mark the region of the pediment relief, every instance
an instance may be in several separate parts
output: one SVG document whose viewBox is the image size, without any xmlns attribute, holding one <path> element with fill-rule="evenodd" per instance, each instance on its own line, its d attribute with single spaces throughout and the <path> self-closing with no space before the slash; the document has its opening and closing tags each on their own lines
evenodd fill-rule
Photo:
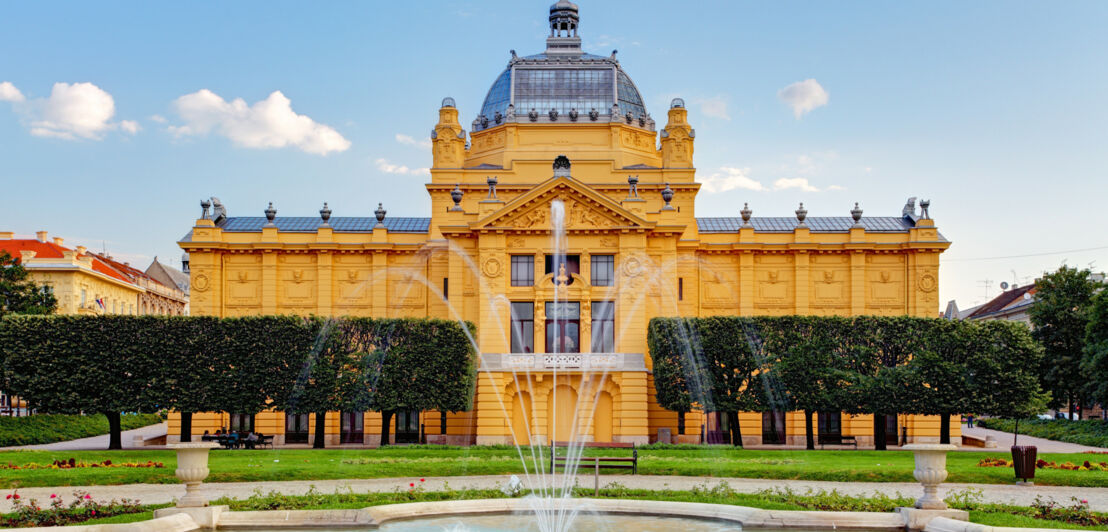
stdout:
<svg viewBox="0 0 1108 532">
<path fill-rule="evenodd" d="M 598 230 L 632 227 L 647 227 L 651 224 L 623 208 L 618 204 L 576 182 L 561 181 L 551 186 L 541 186 L 531 192 L 517 198 L 484 220 L 470 226 L 475 229 L 488 228 L 509 228 L 523 230 L 550 230 L 553 224 L 551 208 L 552 203 L 559 201 L 564 205 L 566 230 Z"/>
</svg>

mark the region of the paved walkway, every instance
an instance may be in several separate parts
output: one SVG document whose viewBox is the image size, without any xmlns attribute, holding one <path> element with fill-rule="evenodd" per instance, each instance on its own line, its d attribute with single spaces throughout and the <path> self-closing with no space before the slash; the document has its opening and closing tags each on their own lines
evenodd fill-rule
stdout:
<svg viewBox="0 0 1108 532">
<path fill-rule="evenodd" d="M 1088 446 L 1033 437 L 1022 434 L 1017 438 L 1020 445 L 1035 445 L 1039 453 L 1079 453 L 1087 451 L 1108 451 L 1108 448 L 1104 448 Z M 996 449 L 984 449 L 968 447 L 964 447 L 965 450 L 1006 451 L 1013 445 L 1014 434 L 995 430 L 976 427 L 970 428 L 963 423 L 962 428 L 963 434 L 984 439 L 988 436 L 994 437 L 998 444 Z"/>
<path fill-rule="evenodd" d="M 48 444 L 8 447 L 0 448 L 2 450 L 107 450 L 109 443 L 109 434 Z M 142 435 L 144 439 L 166 435 L 168 430 L 168 423 L 162 423 L 122 432 L 122 448 L 127 449 L 135 448 L 134 437 Z M 145 447 L 149 449 L 157 449 L 165 447 Z"/>
<path fill-rule="evenodd" d="M 428 491 L 442 491 L 448 482 L 451 489 L 495 489 L 507 483 L 508 475 L 492 476 L 427 477 L 424 483 L 417 478 L 406 478 L 226 483 L 205 483 L 202 488 L 209 498 L 230 497 L 244 499 L 256 492 L 267 494 L 273 491 L 288 495 L 303 495 L 313 488 L 318 492 L 326 494 L 338 492 L 388 492 L 408 490 L 410 482 L 422 486 Z M 899 494 L 915 498 L 923 493 L 918 483 L 850 483 L 846 482 L 662 476 L 636 475 L 603 475 L 600 480 L 601 488 L 614 481 L 628 488 L 658 490 L 666 489 L 689 490 L 698 485 L 712 487 L 725 480 L 736 491 L 749 493 L 765 490 L 786 488 L 801 493 L 811 490 L 837 491 L 842 494 L 871 496 L 877 493 L 892 496 Z M 985 501 L 1029 506 L 1039 495 L 1068 505 L 1073 497 L 1087 499 L 1092 510 L 1108 512 L 1108 488 L 1086 488 L 1051 486 L 1028 486 L 977 484 L 943 484 L 945 491 L 971 489 L 980 490 Z M 145 504 L 169 503 L 184 495 L 184 486 L 179 484 L 133 484 L 118 486 L 27 488 L 18 490 L 24 500 L 34 498 L 45 502 L 52 493 L 70 499 L 75 490 L 87 491 L 95 499 L 106 502 L 111 499 L 136 498 Z M 580 487 L 591 488 L 594 481 L 591 475 L 578 475 L 577 482 Z M 0 498 L 0 512 L 11 512 L 10 500 Z M 557 475 L 552 483 L 561 487 L 564 475 Z M 524 479 L 524 486 L 533 485 Z"/>
</svg>

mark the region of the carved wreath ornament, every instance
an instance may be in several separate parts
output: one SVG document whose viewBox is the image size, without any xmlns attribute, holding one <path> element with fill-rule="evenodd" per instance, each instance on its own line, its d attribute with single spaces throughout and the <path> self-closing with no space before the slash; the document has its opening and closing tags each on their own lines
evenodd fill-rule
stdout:
<svg viewBox="0 0 1108 532">
<path fill-rule="evenodd" d="M 625 261 L 623 265 L 624 274 L 629 277 L 638 277 L 643 271 L 643 265 L 640 258 L 632 256 Z"/>
<path fill-rule="evenodd" d="M 492 278 L 498 277 L 502 271 L 502 266 L 500 261 L 496 257 L 491 257 L 483 261 L 482 270 L 485 276 Z"/>
<path fill-rule="evenodd" d="M 937 287 L 937 279 L 933 274 L 929 273 L 925 273 L 918 279 L 918 286 L 921 291 L 926 292 L 933 292 Z"/>
<path fill-rule="evenodd" d="M 206 291 L 209 288 L 210 282 L 209 278 L 204 274 L 200 272 L 195 278 L 192 283 L 192 288 L 200 292 Z"/>
</svg>

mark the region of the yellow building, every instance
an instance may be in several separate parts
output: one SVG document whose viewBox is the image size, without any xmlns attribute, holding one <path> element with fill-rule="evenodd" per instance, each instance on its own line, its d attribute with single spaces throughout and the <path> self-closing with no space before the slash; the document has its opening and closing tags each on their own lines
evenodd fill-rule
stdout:
<svg viewBox="0 0 1108 532">
<path fill-rule="evenodd" d="M 755 217 L 747 207 L 729 217 L 696 217 L 695 135 L 682 100 L 674 99 L 659 131 L 634 84 L 615 57 L 583 53 L 577 33 L 578 7 L 563 0 L 550 8 L 551 33 L 544 53 L 512 59 L 494 82 L 468 133 L 462 126 L 454 99 L 444 99 L 431 135 L 433 162 L 428 190 L 431 218 L 391 218 L 381 205 L 372 217 L 333 217 L 325 204 L 318 218 L 281 217 L 270 204 L 263 217 L 231 217 L 216 198 L 179 245 L 191 256 L 192 313 L 222 316 L 273 314 L 436 317 L 476 322 L 482 369 L 473 413 L 410 413 L 398 420 L 397 440 L 417 439 L 422 424 L 433 442 L 444 424 L 452 444 L 567 441 L 572 433 L 586 440 L 647 443 L 666 428 L 681 441 L 698 441 L 702 425 L 712 428 L 714 417 L 691 413 L 684 421 L 655 404 L 646 337 L 647 323 L 653 316 L 765 315 L 938 315 L 938 255 L 949 246 L 924 208 L 917 212 L 913 199 L 895 216 L 869 217 L 844 205 L 842 217 L 808 217 L 802 204 L 792 217 Z M 269 411 L 252 420 L 227 414 L 195 415 L 194 431 L 252 427 L 281 441 L 308 441 L 310 420 Z M 800 414 L 742 414 L 745 443 L 796 442 L 804 436 Z M 327 424 L 330 441 L 374 444 L 380 421 L 376 413 L 332 413 Z M 860 444 L 872 443 L 871 417 L 827 413 L 820 417 L 824 432 L 857 435 Z M 890 432 L 917 441 L 938 440 L 938 418 L 894 416 Z M 564 205 L 567 256 L 555 264 L 552 241 L 552 203 Z M 785 433 L 763 430 L 769 421 L 784 421 Z M 578 397 L 582 400 L 573 427 L 572 414 Z M 556 288 L 566 303 L 554 306 Z"/>
</svg>

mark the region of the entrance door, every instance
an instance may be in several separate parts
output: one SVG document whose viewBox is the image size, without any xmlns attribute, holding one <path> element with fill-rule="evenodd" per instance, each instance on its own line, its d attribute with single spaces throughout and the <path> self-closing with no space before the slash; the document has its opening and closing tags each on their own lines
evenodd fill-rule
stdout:
<svg viewBox="0 0 1108 532">
<path fill-rule="evenodd" d="M 404 443 L 419 443 L 420 438 L 419 411 L 415 410 L 403 410 L 396 413 L 396 436 L 395 441 L 397 444 Z"/>
<path fill-rule="evenodd" d="M 351 443 L 355 443 L 359 444 L 364 443 L 364 412 L 342 412 L 340 415 L 341 424 L 340 425 L 340 443 L 344 444 Z"/>
<path fill-rule="evenodd" d="M 899 436 L 898 431 L 898 418 L 897 414 L 888 414 L 886 417 L 886 426 L 885 431 L 886 445 L 898 445 L 898 440 Z"/>
<path fill-rule="evenodd" d="M 762 413 L 762 444 L 782 445 L 786 442 L 785 411 L 768 411 Z"/>
<path fill-rule="evenodd" d="M 818 439 L 821 444 L 842 444 L 842 433 L 841 412 L 834 412 L 828 413 L 820 412 L 818 415 Z"/>
<path fill-rule="evenodd" d="M 573 388 L 567 385 L 557 385 L 548 397 L 548 432 L 551 436 L 553 442 L 569 442 L 573 438 L 580 435 L 574 430 L 576 419 L 577 393 Z"/>
<path fill-rule="evenodd" d="M 309 443 L 309 414 L 294 414 L 286 413 L 285 428 L 285 443 L 289 444 L 294 443 Z"/>
</svg>

